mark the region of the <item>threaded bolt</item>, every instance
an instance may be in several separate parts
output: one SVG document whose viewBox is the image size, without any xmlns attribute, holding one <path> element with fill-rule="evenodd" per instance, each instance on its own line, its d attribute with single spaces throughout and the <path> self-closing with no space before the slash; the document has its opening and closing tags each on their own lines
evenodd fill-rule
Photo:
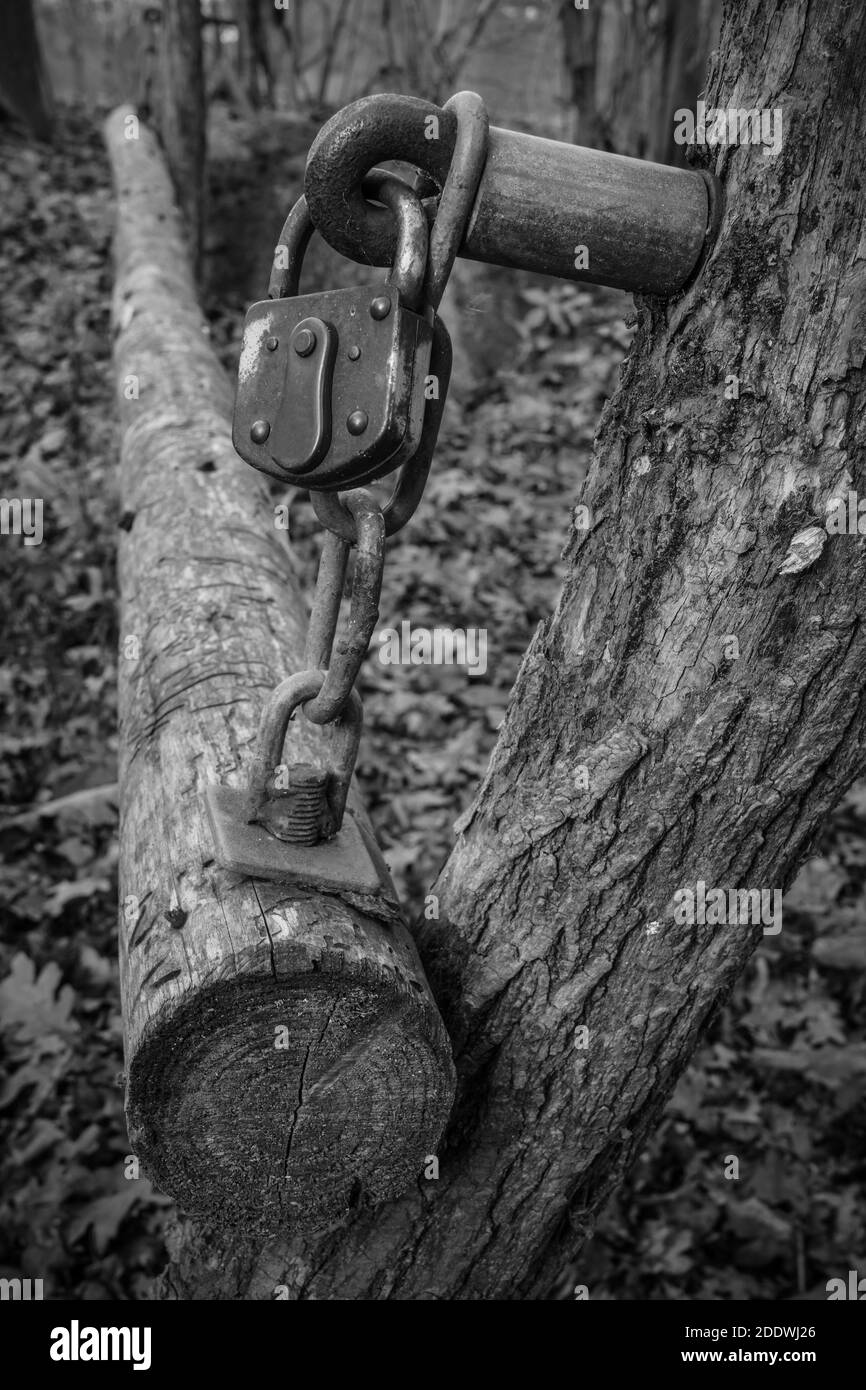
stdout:
<svg viewBox="0 0 866 1390">
<path fill-rule="evenodd" d="M 315 845 L 326 837 L 330 821 L 330 813 L 327 801 L 328 773 L 309 764 L 296 764 L 288 769 L 287 786 L 272 794 L 261 810 L 261 818 L 272 833 L 279 838 L 294 844 Z"/>
</svg>

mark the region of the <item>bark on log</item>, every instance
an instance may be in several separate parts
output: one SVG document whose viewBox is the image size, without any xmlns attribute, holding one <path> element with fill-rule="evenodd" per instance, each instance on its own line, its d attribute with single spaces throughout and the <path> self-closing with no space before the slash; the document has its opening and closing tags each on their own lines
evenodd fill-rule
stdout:
<svg viewBox="0 0 866 1390">
<path fill-rule="evenodd" d="M 157 1183 L 189 1211 L 268 1229 L 322 1225 L 360 1198 L 394 1195 L 418 1177 L 443 1125 L 454 1091 L 449 1045 L 413 945 L 396 909 L 366 899 L 304 892 L 232 875 L 216 866 L 204 805 L 207 781 L 243 786 L 263 695 L 302 663 L 306 613 L 264 487 L 231 449 L 232 390 L 207 340 L 161 155 L 145 127 L 131 140 L 130 110 L 120 109 L 105 124 L 118 193 L 117 272 L 114 297 L 115 363 L 122 430 L 120 737 L 120 937 L 127 1073 L 127 1111 L 132 1147 Z M 298 719 L 287 741 L 287 760 L 322 761 L 325 744 L 321 731 Z"/>
<path fill-rule="evenodd" d="M 785 888 L 840 795 L 862 769 L 866 716 L 866 546 L 858 534 L 829 536 L 820 559 L 799 574 L 778 573 L 794 534 L 823 518 L 828 497 L 864 481 L 866 264 L 863 260 L 866 20 L 862 7 L 745 0 L 728 7 L 707 94 L 708 106 L 782 108 L 785 138 L 776 154 L 751 144 L 702 154 L 727 185 L 727 207 L 714 255 L 687 294 L 667 305 L 645 300 L 621 390 L 606 407 L 584 496 L 592 525 L 571 535 L 571 572 L 556 610 L 527 652 L 492 763 L 439 883 L 440 920 L 426 923 L 421 948 L 456 1048 L 459 1098 L 440 1155 L 440 1180 L 379 1212 L 360 1214 L 324 1239 L 272 1243 L 258 1254 L 193 1232 L 179 1241 L 165 1290 L 176 1296 L 271 1298 L 279 1285 L 294 1299 L 543 1298 L 576 1252 L 598 1209 L 637 1154 L 713 1009 L 724 999 L 761 935 L 761 927 L 692 925 L 673 920 L 672 895 L 699 880 L 726 888 Z"/>
</svg>

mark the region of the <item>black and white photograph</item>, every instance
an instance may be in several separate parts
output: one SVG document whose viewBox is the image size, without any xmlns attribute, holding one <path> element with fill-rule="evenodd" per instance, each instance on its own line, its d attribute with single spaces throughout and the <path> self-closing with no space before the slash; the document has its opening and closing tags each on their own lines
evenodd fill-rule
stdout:
<svg viewBox="0 0 866 1390">
<path fill-rule="evenodd" d="M 563 1302 L 559 1326 L 596 1368 L 662 1375 L 688 1364 L 854 1366 L 866 1277 L 866 5 L 850 0 L 0 0 L 0 1324 L 26 1374 L 92 1377 L 92 1362 L 150 1374 L 253 1372 L 309 1323 L 244 1304 L 292 1302 Z"/>
</svg>

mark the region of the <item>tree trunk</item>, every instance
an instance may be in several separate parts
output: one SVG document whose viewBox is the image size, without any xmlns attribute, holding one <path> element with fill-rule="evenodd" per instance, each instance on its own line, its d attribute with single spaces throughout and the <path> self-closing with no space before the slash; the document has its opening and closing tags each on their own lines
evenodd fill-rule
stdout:
<svg viewBox="0 0 866 1390">
<path fill-rule="evenodd" d="M 0 0 L 0 105 L 28 126 L 38 138 L 48 140 L 51 135 L 51 107 L 31 0 Z"/>
<path fill-rule="evenodd" d="M 663 163 L 683 164 L 683 147 L 674 142 L 674 111 L 683 106 L 693 106 L 701 90 L 707 61 L 718 34 L 722 0 L 631 0 L 630 5 L 576 8 L 572 0 L 562 0 L 560 11 L 575 119 L 574 142 Z"/>
<path fill-rule="evenodd" d="M 132 111 L 120 109 L 105 128 L 119 194 L 114 348 L 122 431 L 120 754 L 120 936 L 129 1130 L 134 1150 L 157 1182 L 189 1210 L 244 1226 L 328 1222 L 367 1192 L 377 1199 L 398 1194 L 418 1177 L 441 1132 L 454 1093 L 450 1050 L 414 948 L 394 901 L 362 890 L 321 892 L 245 878 L 218 867 L 205 808 L 207 782 L 245 786 L 264 693 L 303 665 L 306 612 L 262 484 L 231 448 L 232 389 L 205 337 L 166 176 L 152 137 L 126 138 Z M 328 765 L 328 735 L 299 718 L 293 726 L 286 760 Z M 351 802 L 345 826 L 367 825 L 358 802 Z"/>
<path fill-rule="evenodd" d="M 570 100 L 572 119 L 571 138 L 573 143 L 593 148 L 604 148 L 599 123 L 595 92 L 595 83 L 598 58 L 597 49 L 601 12 L 598 6 L 579 11 L 572 0 L 560 0 L 559 11 L 563 37 L 564 60 L 570 84 Z"/>
<path fill-rule="evenodd" d="M 153 37 L 156 50 L 154 66 L 145 99 L 149 109 L 143 113 L 155 126 L 164 149 L 181 213 L 195 273 L 199 272 L 203 225 L 204 173 L 206 149 L 205 96 L 200 0 L 160 0 L 159 4 L 145 6 L 145 14 L 154 16 L 156 31 Z"/>
<path fill-rule="evenodd" d="M 568 547 L 571 569 L 555 614 L 540 628 L 524 660 L 490 767 L 437 885 L 440 915 L 420 932 L 422 955 L 455 1047 L 459 1096 L 439 1154 L 440 1178 L 388 1207 L 359 1211 L 326 1235 L 283 1237 L 260 1249 L 189 1228 L 180 1233 L 164 1290 L 168 1296 L 321 1299 L 542 1299 L 577 1251 L 599 1208 L 637 1155 L 712 1011 L 723 1001 L 761 936 L 762 925 L 690 923 L 677 905 L 686 889 L 785 889 L 838 799 L 862 768 L 866 712 L 866 558 L 858 535 L 831 535 L 815 563 L 780 574 L 793 537 L 824 518 L 828 498 L 852 488 L 864 439 L 864 180 L 866 14 L 861 7 L 743 1 L 727 8 L 706 102 L 782 108 L 785 138 L 775 154 L 751 145 L 701 153 L 726 186 L 726 207 L 714 251 L 688 291 L 671 303 L 639 301 L 637 335 L 619 391 L 605 409 L 584 494 L 589 526 L 575 525 Z"/>
<path fill-rule="evenodd" d="M 666 0 L 664 31 L 664 61 L 660 87 L 655 104 L 656 119 L 652 158 L 667 163 L 683 163 L 684 147 L 676 143 L 674 137 L 674 113 L 680 108 L 693 108 L 702 91 L 709 56 L 718 39 L 721 16 L 721 0 Z"/>
<path fill-rule="evenodd" d="M 251 109 L 259 109 L 263 103 L 269 106 L 273 105 L 274 83 L 262 9 L 263 0 L 238 0 L 236 11 L 240 40 L 241 77 Z M 267 8 L 276 14 L 271 3 Z"/>
</svg>

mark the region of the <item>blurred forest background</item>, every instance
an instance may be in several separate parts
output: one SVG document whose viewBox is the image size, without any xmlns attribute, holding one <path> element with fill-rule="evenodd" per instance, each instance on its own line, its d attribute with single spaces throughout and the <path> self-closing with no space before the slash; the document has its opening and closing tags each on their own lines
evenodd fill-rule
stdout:
<svg viewBox="0 0 866 1390">
<path fill-rule="evenodd" d="M 369 91 L 402 91 L 440 101 L 465 86 L 483 93 L 495 123 L 672 163 L 684 158 L 672 141 L 673 110 L 696 103 L 720 18 L 720 0 L 599 0 L 583 11 L 567 0 L 519 4 L 482 0 L 201 0 L 149 5 L 112 0 L 0 0 L 0 407 L 0 488 L 4 497 L 45 498 L 44 543 L 0 537 L 4 622 L 0 678 L 3 709 L 0 1009 L 2 1159 L 0 1163 L 0 1275 L 44 1278 L 47 1298 L 142 1299 L 163 1263 L 172 1204 L 130 1169 L 122 1105 L 122 1046 L 116 952 L 116 435 L 110 355 L 112 191 L 99 120 L 117 102 L 130 100 L 159 124 L 167 36 L 179 17 L 201 22 L 201 128 L 183 131 L 187 154 L 200 136 L 201 198 L 194 178 L 178 181 L 192 240 L 200 228 L 199 281 L 214 344 L 234 375 L 246 304 L 265 295 L 273 246 L 287 210 L 302 188 L 305 151 L 331 111 Z M 594 430 L 630 344 L 630 297 L 459 261 L 443 312 L 456 342 L 456 374 L 437 459 L 419 518 L 390 543 L 380 621 L 465 626 L 468 599 L 489 631 L 490 666 L 484 681 L 453 668 L 368 667 L 364 673 L 365 737 L 357 772 L 385 852 L 407 904 L 417 912 L 490 752 L 526 642 L 556 599 L 567 516 L 588 463 Z M 656 1136 L 608 1210 L 559 1296 L 579 1281 L 598 1299 L 823 1299 L 827 1277 L 866 1266 L 866 783 L 853 788 L 786 899 L 782 935 L 765 939 L 677 1088 Z M 319 536 L 304 494 L 291 494 L 292 539 L 298 573 L 311 591 Z M 358 283 L 370 275 L 314 241 L 304 286 Z M 718 1175 L 728 1153 L 740 1157 L 740 1180 L 719 1186 Z"/>
</svg>

